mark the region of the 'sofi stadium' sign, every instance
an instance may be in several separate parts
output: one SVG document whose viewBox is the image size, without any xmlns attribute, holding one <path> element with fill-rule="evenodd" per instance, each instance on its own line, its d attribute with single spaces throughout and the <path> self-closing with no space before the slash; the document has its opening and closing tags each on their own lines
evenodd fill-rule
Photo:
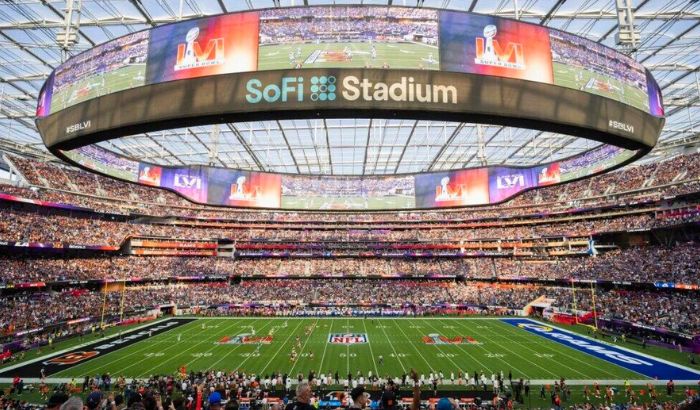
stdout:
<svg viewBox="0 0 700 410">
<path fill-rule="evenodd" d="M 437 9 L 355 5 L 266 9 L 206 17 L 169 24 L 117 38 L 68 59 L 51 73 L 39 95 L 36 124 L 49 151 L 74 164 L 116 178 L 172 190 L 195 202 L 229 206 L 292 209 L 322 207 L 299 198 L 324 197 L 333 203 L 323 203 L 324 209 L 402 209 L 465 206 L 501 202 L 525 190 L 578 179 L 624 165 L 647 153 L 655 144 L 665 121 L 660 89 L 650 72 L 630 57 L 592 41 L 554 29 L 497 17 Z M 527 168 L 494 167 L 381 178 L 305 177 L 199 166 L 170 168 L 120 156 L 92 144 L 106 139 L 173 128 L 227 122 L 299 118 L 348 118 L 403 118 L 485 123 L 549 131 L 597 140 L 605 144 L 578 156 Z M 347 186 L 359 186 L 355 196 L 347 200 Z"/>
</svg>

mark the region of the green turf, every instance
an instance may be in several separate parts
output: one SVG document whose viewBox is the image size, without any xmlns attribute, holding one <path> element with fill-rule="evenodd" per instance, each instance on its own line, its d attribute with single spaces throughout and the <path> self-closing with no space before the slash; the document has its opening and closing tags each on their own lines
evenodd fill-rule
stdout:
<svg viewBox="0 0 700 410">
<path fill-rule="evenodd" d="M 93 98 L 131 88 L 141 86 L 145 84 L 146 64 L 132 64 L 108 73 L 95 75 L 85 78 L 58 91 L 53 94 L 51 102 L 51 113 Z"/>
<path fill-rule="evenodd" d="M 372 198 L 353 197 L 331 198 L 316 196 L 292 197 L 283 195 L 281 204 L 282 208 L 295 209 L 318 209 L 322 210 L 327 209 L 394 209 L 415 208 L 415 198 L 407 196 L 392 196 Z"/>
<path fill-rule="evenodd" d="M 55 351 L 59 351 L 72 348 L 83 343 L 89 343 L 102 336 L 98 330 L 97 331 L 82 338 L 77 337 L 73 337 L 59 341 L 54 343 L 52 350 L 47 346 L 31 349 L 24 352 L 23 362 L 33 359 L 43 356 Z M 144 323 L 135 323 L 130 325 L 109 327 L 105 330 L 104 335 L 108 337 L 119 333 L 128 331 L 136 327 L 144 326 Z M 16 364 L 16 361 L 10 361 L 0 365 L 0 369 Z"/>
<path fill-rule="evenodd" d="M 640 109 L 646 112 L 649 112 L 649 99 L 646 91 L 629 85 L 618 80 L 584 69 L 580 69 L 560 63 L 554 61 L 553 65 L 554 75 L 554 84 L 588 92 L 619 101 Z M 613 87 L 609 90 L 605 90 L 594 87 L 586 87 L 592 77 L 603 83 L 610 83 Z M 577 73 L 580 75 L 578 79 L 576 77 Z"/>
<path fill-rule="evenodd" d="M 489 374 L 497 371 L 512 372 L 514 378 L 523 377 L 534 379 L 644 379 L 641 375 L 513 327 L 496 319 L 373 319 L 347 318 L 323 319 L 241 318 L 223 318 L 198 320 L 50 376 L 55 377 L 81 377 L 104 372 L 131 377 L 144 377 L 154 374 L 172 374 L 182 365 L 193 371 L 212 369 L 232 370 L 239 369 L 264 375 L 274 371 L 305 374 L 312 370 L 318 373 L 338 372 L 342 375 L 360 370 L 365 376 L 370 369 L 374 374 L 399 376 L 411 367 L 426 375 L 432 370 L 446 373 L 483 371 Z M 215 343 L 222 338 L 250 332 L 250 326 L 254 327 L 257 335 L 266 335 L 274 328 L 273 342 L 268 345 L 220 345 Z M 421 337 L 435 332 L 446 337 L 470 336 L 479 341 L 481 345 L 425 345 Z M 337 345 L 327 343 L 329 333 L 348 333 L 367 333 L 369 344 Z M 298 334 L 303 342 L 298 361 L 291 361 L 289 355 Z M 313 332 L 307 338 L 304 334 L 305 327 L 315 325 Z M 380 365 L 377 360 L 380 355 L 384 357 L 384 364 Z M 181 343 L 177 342 L 178 333 L 182 336 Z M 313 359 L 309 357 L 310 351 L 314 353 Z M 281 327 L 286 320 L 289 326 Z"/>
<path fill-rule="evenodd" d="M 268 70 L 293 68 L 300 64 L 304 68 L 361 68 L 365 67 L 380 68 L 386 63 L 393 69 L 439 69 L 439 51 L 438 47 L 417 43 L 373 43 L 376 50 L 376 56 L 373 60 L 371 53 L 371 46 L 369 42 L 333 42 L 331 43 L 262 45 L 259 50 L 258 65 L 258 70 Z M 346 60 L 343 53 L 346 47 L 352 51 L 352 59 Z M 310 58 L 317 50 L 321 52 L 313 62 Z M 290 59 L 290 53 L 294 53 L 294 60 Z M 432 64 L 430 59 L 432 53 Z"/>
</svg>

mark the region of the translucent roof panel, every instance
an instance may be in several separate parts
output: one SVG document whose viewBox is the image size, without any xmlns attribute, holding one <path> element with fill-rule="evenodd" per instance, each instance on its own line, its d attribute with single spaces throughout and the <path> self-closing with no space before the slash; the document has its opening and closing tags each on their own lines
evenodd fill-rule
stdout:
<svg viewBox="0 0 700 410">
<path fill-rule="evenodd" d="M 139 135 L 101 143 L 105 147 L 126 155 L 161 164 L 204 164 L 290 173 L 352 175 L 407 173 L 494 164 L 526 165 L 566 157 L 597 146 L 597 142 L 557 134 L 498 126 L 424 121 L 353 118 L 347 119 L 268 121 L 193 127 Z M 256 8 L 338 4 L 371 4 L 428 7 L 475 12 L 518 19 L 568 31 L 615 48 L 615 36 L 618 32 L 618 17 L 614 0 L 563 1 L 559 0 L 170 0 L 147 0 L 77 1 L 78 43 L 65 50 L 56 41 L 57 34 L 65 28 L 66 1 L 62 0 L 24 0 L 0 3 L 0 149 L 23 150 L 48 156 L 34 124 L 34 116 L 37 94 L 51 70 L 67 58 L 118 36 L 178 20 Z M 700 139 L 700 2 L 684 0 L 632 0 L 636 27 L 640 32 L 640 42 L 635 50 L 624 50 L 651 70 L 661 87 L 666 107 L 667 120 L 655 157 L 663 157 L 665 150 L 685 144 L 697 144 Z"/>
</svg>

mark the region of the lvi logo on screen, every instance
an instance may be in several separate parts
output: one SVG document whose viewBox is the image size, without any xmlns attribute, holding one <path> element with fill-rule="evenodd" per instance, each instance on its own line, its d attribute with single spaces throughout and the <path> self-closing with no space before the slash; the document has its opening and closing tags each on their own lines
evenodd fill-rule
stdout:
<svg viewBox="0 0 700 410">
<path fill-rule="evenodd" d="M 203 50 L 197 39 L 199 37 L 200 31 L 197 26 L 189 30 L 185 38 L 186 42 L 178 45 L 176 64 L 173 69 L 177 71 L 223 64 L 225 62 L 224 53 L 224 39 L 220 38 L 210 39 Z"/>
<path fill-rule="evenodd" d="M 505 48 L 501 47 L 498 40 L 495 37 L 497 33 L 497 27 L 494 25 L 487 25 L 483 31 L 484 37 L 478 37 L 475 39 L 476 43 L 476 57 L 474 61 L 476 64 L 493 66 L 521 70 L 525 70 L 525 66 L 522 45 L 519 43 L 509 42 Z"/>
</svg>

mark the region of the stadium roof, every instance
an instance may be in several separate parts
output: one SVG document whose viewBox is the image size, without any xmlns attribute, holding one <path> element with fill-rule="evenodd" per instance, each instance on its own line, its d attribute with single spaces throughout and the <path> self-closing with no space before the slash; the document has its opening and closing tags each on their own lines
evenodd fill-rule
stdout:
<svg viewBox="0 0 700 410">
<path fill-rule="evenodd" d="M 598 145 L 591 141 L 555 134 L 497 126 L 407 120 L 330 119 L 254 122 L 190 128 L 130 137 L 104 143 L 105 147 L 136 158 L 162 164 L 209 164 L 238 168 L 295 173 L 371 175 L 415 172 L 496 164 L 526 165 L 564 157 Z M 103 1 L 77 0 L 19 0 L 0 4 L 0 148 L 47 153 L 34 126 L 34 116 L 37 94 L 48 74 L 67 57 L 121 35 L 173 21 L 255 8 L 329 4 L 386 4 L 453 9 L 520 19 L 568 31 L 616 48 L 615 36 L 619 28 L 616 0 L 254 0 L 125 0 Z M 663 156 L 666 148 L 698 142 L 700 124 L 700 0 L 631 0 L 641 41 L 631 55 L 651 70 L 662 88 L 668 119 L 657 152 Z M 78 28 L 78 42 L 66 49 L 57 43 L 57 35 L 65 31 L 68 24 Z"/>
</svg>

